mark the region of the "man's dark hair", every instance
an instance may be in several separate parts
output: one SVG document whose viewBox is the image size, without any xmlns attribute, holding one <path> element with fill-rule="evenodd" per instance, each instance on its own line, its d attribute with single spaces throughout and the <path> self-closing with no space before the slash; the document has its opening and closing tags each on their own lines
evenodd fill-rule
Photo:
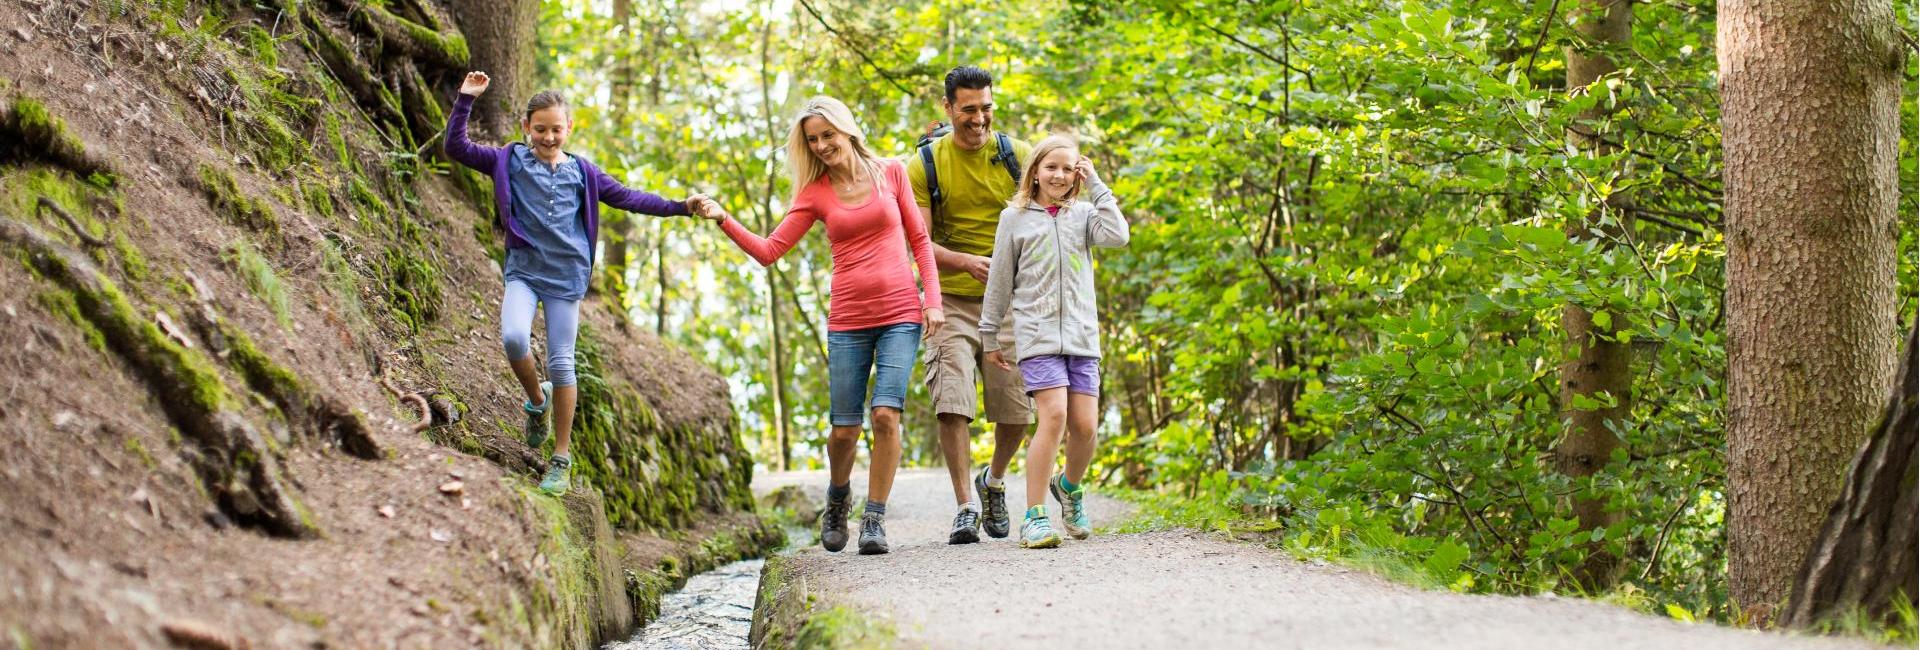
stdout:
<svg viewBox="0 0 1920 650">
<path fill-rule="evenodd" d="M 969 89 L 984 89 L 993 86 L 993 79 L 991 75 L 979 67 L 968 65 L 962 65 L 951 70 L 945 77 L 945 98 L 948 103 L 955 100 L 957 90 L 962 88 Z"/>
</svg>

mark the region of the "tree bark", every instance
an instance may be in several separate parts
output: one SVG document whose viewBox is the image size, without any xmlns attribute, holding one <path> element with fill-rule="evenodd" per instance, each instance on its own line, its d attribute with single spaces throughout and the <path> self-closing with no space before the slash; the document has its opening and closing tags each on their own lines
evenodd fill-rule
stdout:
<svg viewBox="0 0 1920 650">
<path fill-rule="evenodd" d="M 1563 309 L 1562 325 L 1567 337 L 1566 359 L 1561 368 L 1563 417 L 1568 428 L 1554 451 L 1555 468 L 1579 484 L 1603 469 L 1621 442 L 1613 430 L 1629 416 L 1632 386 L 1630 347 L 1613 337 L 1626 320 L 1615 311 L 1602 318 L 1581 305 L 1569 304 Z M 1577 93 L 1618 70 L 1607 54 L 1594 49 L 1626 45 L 1631 35 L 1631 4 L 1629 0 L 1583 0 L 1572 10 L 1579 42 L 1566 48 L 1568 93 Z M 1609 247 L 1613 238 L 1629 232 L 1629 216 L 1615 207 L 1621 197 L 1614 194 L 1585 218 L 1567 225 L 1568 234 L 1576 240 L 1593 239 L 1595 229 L 1609 233 L 1601 242 Z M 1568 131 L 1569 142 L 1596 157 L 1614 154 L 1617 148 L 1600 137 L 1600 124 L 1612 116 L 1610 104 L 1604 100 L 1580 114 L 1579 123 Z M 1601 589 L 1615 581 L 1622 563 L 1600 543 L 1588 544 L 1589 556 L 1576 571 L 1575 578 L 1586 589 Z M 1619 520 L 1619 513 L 1607 511 L 1605 499 L 1574 498 L 1572 511 L 1582 531 L 1608 527 Z M 1575 396 L 1613 404 L 1599 408 L 1581 408 L 1575 405 Z M 1603 86 L 1587 92 L 1605 92 Z"/>
<path fill-rule="evenodd" d="M 590 283 L 590 289 L 610 295 L 624 318 L 630 304 L 629 285 L 626 280 L 631 243 L 637 231 L 634 218 L 622 210 L 608 209 L 605 218 L 606 242 L 600 282 Z M 609 122 L 616 128 L 624 128 L 629 110 L 633 86 L 630 50 L 618 46 L 610 85 Z M 633 10 L 631 0 L 613 0 L 612 15 L 623 39 L 631 40 L 630 24 Z"/>
<path fill-rule="evenodd" d="M 1920 603 L 1920 539 L 1915 523 L 1920 513 L 1920 491 L 1916 484 L 1916 469 L 1920 463 L 1920 371 L 1920 327 L 1910 331 L 1901 363 L 1900 383 L 1892 391 L 1878 425 L 1854 461 L 1841 496 L 1829 509 L 1825 523 L 1796 580 L 1785 623 L 1805 627 L 1855 607 L 1883 621 L 1893 622 L 1895 598 L 1903 599 L 1909 609 Z"/>
<path fill-rule="evenodd" d="M 472 127 L 487 140 L 502 141 L 511 139 L 516 132 L 519 106 L 532 95 L 536 31 L 539 3 L 533 0 L 451 0 L 452 8 L 461 32 L 469 37 L 471 68 L 490 74 L 491 88 L 475 103 Z"/>
<path fill-rule="evenodd" d="M 1729 584 L 1731 598 L 1756 621 L 1768 621 L 1787 594 L 1839 490 L 1849 462 L 1873 426 L 1892 382 L 1897 334 L 1895 288 L 1900 56 L 1891 0 L 1724 0 L 1719 4 L 1718 55 L 1722 101 L 1727 241 Z"/>
</svg>

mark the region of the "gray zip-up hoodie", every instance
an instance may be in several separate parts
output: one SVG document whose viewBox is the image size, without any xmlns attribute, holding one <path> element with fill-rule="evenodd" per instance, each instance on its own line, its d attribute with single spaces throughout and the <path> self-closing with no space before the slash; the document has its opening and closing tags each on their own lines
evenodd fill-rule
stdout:
<svg viewBox="0 0 1920 650">
<path fill-rule="evenodd" d="M 1003 209 L 997 228 L 989 276 L 979 326 L 984 351 L 998 350 L 997 335 L 1010 310 L 1017 353 L 1021 359 L 1053 354 L 1099 358 L 1100 354 L 1091 249 L 1095 247 L 1123 248 L 1130 239 L 1129 226 L 1109 188 L 1096 177 L 1087 180 L 1086 200 L 1075 200 L 1062 207 L 1057 216 L 1050 216 L 1039 203 Z"/>
</svg>

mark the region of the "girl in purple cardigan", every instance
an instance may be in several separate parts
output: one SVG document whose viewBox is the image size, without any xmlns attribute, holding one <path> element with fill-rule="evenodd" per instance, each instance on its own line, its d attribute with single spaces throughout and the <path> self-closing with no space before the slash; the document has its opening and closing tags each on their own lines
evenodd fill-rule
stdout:
<svg viewBox="0 0 1920 650">
<path fill-rule="evenodd" d="M 563 151 L 572 126 L 563 98 L 550 90 L 536 94 L 528 103 L 521 124 L 527 140 L 497 147 L 474 144 L 467 136 L 467 124 L 474 100 L 491 84 L 485 72 L 469 72 L 457 96 L 443 137 L 448 157 L 492 177 L 498 214 L 506 232 L 505 287 L 501 310 L 501 334 L 506 357 L 528 398 L 524 406 L 526 443 L 538 452 L 552 429 L 555 448 L 540 490 L 554 495 L 568 491 L 570 430 L 577 399 L 574 366 L 580 300 L 584 297 L 592 268 L 600 203 L 636 213 L 664 216 L 686 215 L 702 207 L 707 198 L 698 194 L 678 203 L 650 193 L 626 188 L 588 161 Z M 530 330 L 536 301 L 545 307 L 548 382 L 541 382 L 530 354 Z"/>
</svg>

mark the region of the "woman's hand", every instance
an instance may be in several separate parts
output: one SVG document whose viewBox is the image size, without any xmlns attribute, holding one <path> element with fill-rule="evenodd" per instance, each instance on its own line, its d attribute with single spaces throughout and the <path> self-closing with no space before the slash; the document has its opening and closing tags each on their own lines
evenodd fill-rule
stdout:
<svg viewBox="0 0 1920 650">
<path fill-rule="evenodd" d="M 1084 183 L 1097 181 L 1098 177 L 1091 163 L 1091 159 L 1083 156 L 1076 162 L 1074 167 L 1078 180 Z"/>
<path fill-rule="evenodd" d="M 923 330 L 923 339 L 931 339 L 945 324 L 945 318 L 943 309 L 939 307 L 931 307 L 923 310 L 924 327 Z"/>
<path fill-rule="evenodd" d="M 1012 368 L 1002 355 L 1000 350 L 993 350 L 985 353 L 985 361 L 998 367 L 1004 370 L 1011 370 Z"/>
<path fill-rule="evenodd" d="M 486 91 L 490 84 L 490 79 L 486 73 L 477 71 L 467 73 L 458 92 L 464 95 L 478 97 Z"/>
</svg>

